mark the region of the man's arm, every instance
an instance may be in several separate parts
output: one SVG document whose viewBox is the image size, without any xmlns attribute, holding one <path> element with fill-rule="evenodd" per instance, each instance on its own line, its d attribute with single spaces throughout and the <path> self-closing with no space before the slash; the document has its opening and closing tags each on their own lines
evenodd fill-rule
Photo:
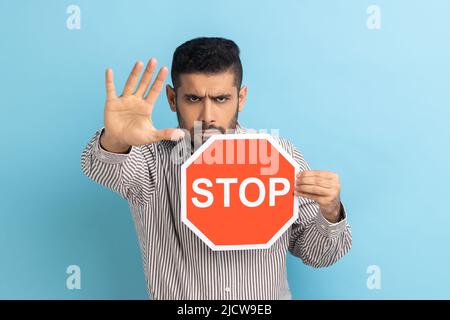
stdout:
<svg viewBox="0 0 450 320">
<path fill-rule="evenodd" d="M 318 202 L 299 195 L 299 219 L 292 225 L 290 234 L 289 251 L 295 256 L 299 257 L 306 264 L 316 268 L 327 267 L 335 263 L 350 250 L 352 243 L 352 238 L 350 226 L 347 222 L 346 213 L 343 204 L 339 200 L 339 207 L 340 217 L 336 223 L 331 222 L 326 219 L 320 208 Z M 309 166 L 299 151 L 293 145 L 293 154 L 294 158 L 299 165 L 301 171 L 310 170 Z"/>
<path fill-rule="evenodd" d="M 84 149 L 81 158 L 81 166 L 84 174 L 94 181 L 115 192 L 125 199 L 135 204 L 148 202 L 149 198 L 155 187 L 156 179 L 156 155 L 154 145 L 128 147 L 125 153 L 117 153 L 108 151 L 103 146 L 102 139 L 105 129 L 103 128 L 96 132 Z"/>
<path fill-rule="evenodd" d="M 83 172 L 93 180 L 118 193 L 124 198 L 135 203 L 145 203 L 154 189 L 156 177 L 156 156 L 154 143 L 164 139 L 178 140 L 184 136 L 184 132 L 179 129 L 171 128 L 158 130 L 153 126 L 152 113 L 156 100 L 159 95 L 168 72 L 166 67 L 161 68 L 152 84 L 151 80 L 156 67 L 156 59 L 150 59 L 138 84 L 139 76 L 143 68 L 143 63 L 139 61 L 135 64 L 128 78 L 122 94 L 118 96 L 115 88 L 112 69 L 107 69 L 105 75 L 106 99 L 104 113 L 104 128 L 96 132 L 82 154 L 81 163 Z"/>
</svg>

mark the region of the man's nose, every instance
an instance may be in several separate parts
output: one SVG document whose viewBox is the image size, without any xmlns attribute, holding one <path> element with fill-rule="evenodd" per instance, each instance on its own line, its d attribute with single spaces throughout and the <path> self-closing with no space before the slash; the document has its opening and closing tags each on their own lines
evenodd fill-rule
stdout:
<svg viewBox="0 0 450 320">
<path fill-rule="evenodd" d="M 214 123 L 216 119 L 215 118 L 213 111 L 213 106 L 209 98 L 205 98 L 204 100 L 202 116 L 202 121 L 207 124 Z"/>
</svg>

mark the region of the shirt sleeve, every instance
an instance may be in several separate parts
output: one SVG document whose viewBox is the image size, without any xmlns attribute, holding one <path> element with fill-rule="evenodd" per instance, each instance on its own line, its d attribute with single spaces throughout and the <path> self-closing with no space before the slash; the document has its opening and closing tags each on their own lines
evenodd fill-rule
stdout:
<svg viewBox="0 0 450 320">
<path fill-rule="evenodd" d="M 100 144 L 100 137 L 104 130 L 103 127 L 96 132 L 83 151 L 81 157 L 81 167 L 84 174 L 92 180 L 109 189 L 117 193 L 123 198 L 134 204 L 142 204 L 148 202 L 150 195 L 155 190 L 156 176 L 156 154 L 154 145 L 132 146 L 128 153 L 115 153 L 106 151 Z"/>
<path fill-rule="evenodd" d="M 289 250 L 293 255 L 299 257 L 305 264 L 316 268 L 327 267 L 335 263 L 349 251 L 352 245 L 352 238 L 350 225 L 348 224 L 346 211 L 344 206 L 341 201 L 341 220 L 336 223 L 332 223 L 325 219 L 320 210 L 319 204 L 315 200 L 299 197 L 299 218 L 293 224 L 290 229 Z M 300 166 L 300 171 L 310 170 L 309 164 L 305 161 L 303 155 L 292 145 L 294 159 Z"/>
</svg>

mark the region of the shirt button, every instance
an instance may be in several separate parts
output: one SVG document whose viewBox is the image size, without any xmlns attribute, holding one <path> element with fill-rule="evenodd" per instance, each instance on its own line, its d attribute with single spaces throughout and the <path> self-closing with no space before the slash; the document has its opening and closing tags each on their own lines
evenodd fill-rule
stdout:
<svg viewBox="0 0 450 320">
<path fill-rule="evenodd" d="M 229 287 L 225 287 L 225 291 L 228 293 L 232 292 L 231 291 L 231 288 Z"/>
</svg>

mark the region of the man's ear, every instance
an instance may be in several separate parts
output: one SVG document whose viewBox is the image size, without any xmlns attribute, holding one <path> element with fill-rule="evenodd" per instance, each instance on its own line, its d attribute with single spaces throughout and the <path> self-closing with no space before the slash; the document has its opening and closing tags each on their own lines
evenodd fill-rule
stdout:
<svg viewBox="0 0 450 320">
<path fill-rule="evenodd" d="M 176 112 L 176 95 L 174 87 L 173 89 L 168 83 L 166 86 L 166 93 L 168 101 L 171 111 Z"/>
<path fill-rule="evenodd" d="M 239 91 L 239 106 L 238 110 L 240 113 L 243 109 L 245 102 L 246 102 L 247 88 L 246 86 L 242 86 L 240 90 Z"/>
</svg>

